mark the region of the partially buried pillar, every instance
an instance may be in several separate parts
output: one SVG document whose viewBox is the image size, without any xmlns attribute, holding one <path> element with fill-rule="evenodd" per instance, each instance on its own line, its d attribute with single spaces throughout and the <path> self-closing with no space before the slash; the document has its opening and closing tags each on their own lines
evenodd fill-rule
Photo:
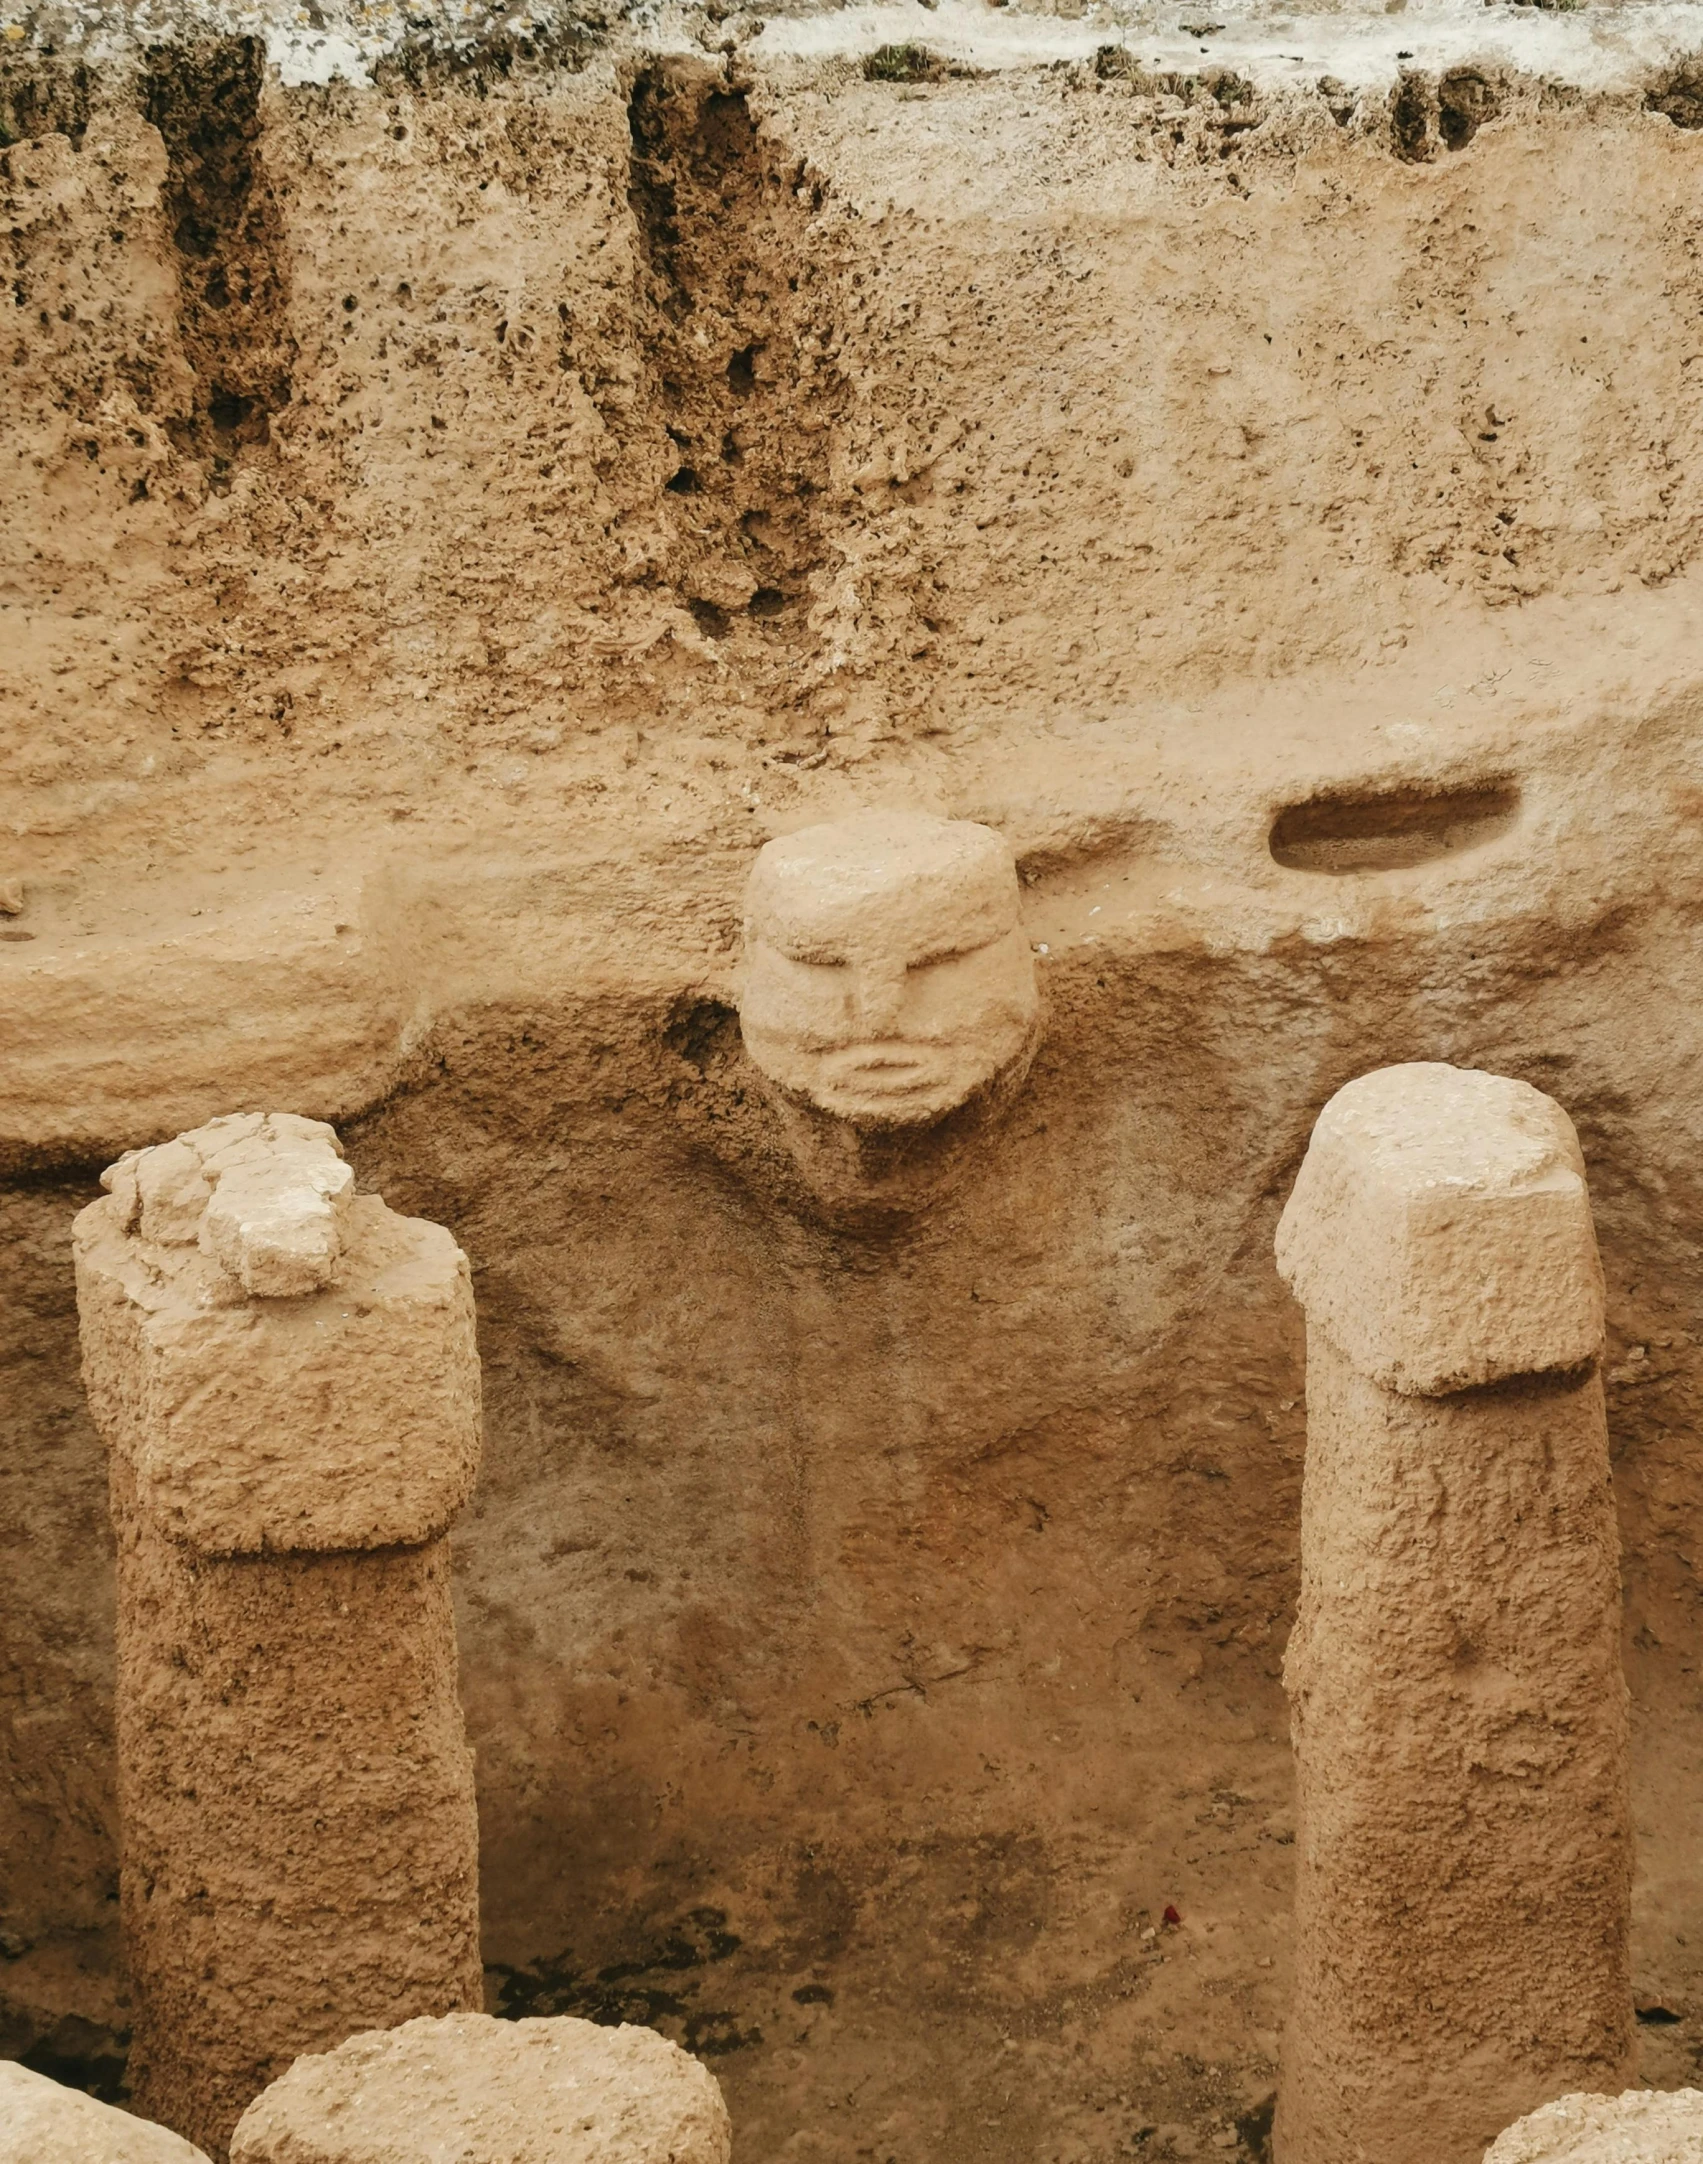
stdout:
<svg viewBox="0 0 1703 2164">
<path fill-rule="evenodd" d="M 137 2108 L 220 2156 L 242 2109 L 295 2058 L 365 2029 L 481 2004 L 472 1765 L 458 1700 L 446 1535 L 478 1468 L 479 1391 L 469 1267 L 447 1231 L 360 1196 L 330 1127 L 278 1114 L 233 1116 L 122 1160 L 103 1177 L 110 1194 L 78 1215 L 75 1248 L 85 1383 L 109 1452 L 118 1559 L 118 1721 L 122 1923 L 135 2012 L 130 2081 Z"/>
<path fill-rule="evenodd" d="M 730 2122 L 718 2084 L 700 2063 L 652 2030 L 634 2026 L 605 2027 L 570 2017 L 508 2021 L 464 2014 L 412 2021 L 388 2033 L 357 2036 L 329 2054 L 304 2058 L 248 2108 L 232 2142 L 232 2164 L 522 2164 L 729 2164 Z"/>
<path fill-rule="evenodd" d="M 163 2127 L 149 2123 L 11 2062 L 0 2061 L 0 2164 L 208 2164 L 204 2153 Z"/>
<path fill-rule="evenodd" d="M 1485 2154 L 1483 2164 L 1703 2164 L 1703 2091 L 1654 2092 L 1632 2090 L 1618 2096 L 1571 2094 L 1552 2102 L 1506 2130 Z"/>
<path fill-rule="evenodd" d="M 1274 2133 L 1280 2164 L 1476 2164 L 1499 2129 L 1561 2091 L 1618 2087 L 1629 2072 L 1634 2034 L 1627 1949 L 1630 1867 L 1626 1694 L 1619 1657 L 1618 1547 L 1599 1371 L 1604 1298 L 1580 1150 L 1561 1107 L 1524 1083 L 1436 1063 L 1380 1070 L 1344 1087 L 1323 1110 L 1278 1232 L 1278 1265 L 1307 1312 L 1307 1426 L 1300 1610 L 1286 1661 L 1298 1784 L 1295 1982 Z"/>
</svg>

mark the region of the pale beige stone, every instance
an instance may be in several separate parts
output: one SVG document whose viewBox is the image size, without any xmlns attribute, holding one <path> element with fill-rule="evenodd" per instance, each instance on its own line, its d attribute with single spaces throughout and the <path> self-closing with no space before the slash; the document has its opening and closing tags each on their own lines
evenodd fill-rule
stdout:
<svg viewBox="0 0 1703 2164">
<path fill-rule="evenodd" d="M 208 2164 L 204 2152 L 163 2127 L 107 2105 L 9 2061 L 0 2061 L 0 2164 Z"/>
<path fill-rule="evenodd" d="M 86 1136 L 85 1155 L 105 1150 L 110 1137 L 194 1127 L 221 1104 L 283 1099 L 320 1108 L 333 1117 L 371 1102 L 395 1083 L 418 995 L 409 977 L 409 957 L 390 936 L 374 884 L 359 876 L 300 888 L 274 878 L 233 893 L 228 905 L 178 924 L 139 924 L 130 932 L 120 968 L 104 942 L 44 938 L 4 950 L 9 981 L 0 1004 L 0 1068 L 10 1079 L 0 1099 L 0 1142 L 27 1133 Z"/>
<path fill-rule="evenodd" d="M 1325 1105 L 1277 1233 L 1278 1265 L 1315 1327 L 1329 1335 L 1358 1370 L 1397 1391 L 1430 1394 L 1579 1365 L 1595 1356 L 1603 1331 L 1603 1288 L 1579 1148 L 1570 1121 L 1555 1102 L 1520 1081 L 1436 1062 L 1382 1068 L 1345 1086 Z"/>
<path fill-rule="evenodd" d="M 1285 1660 L 1297 1780 L 1295 1968 L 1274 2135 L 1277 2164 L 1475 2164 L 1498 2129 L 1560 2090 L 1610 2086 L 1630 2074 L 1634 2038 L 1629 1962 L 1631 1844 L 1617 1537 L 1597 1343 L 1573 1315 L 1561 1365 L 1547 1316 L 1520 1312 L 1557 1282 L 1547 1258 L 1572 1253 L 1570 1285 L 1595 1281 L 1544 1200 L 1528 1211 L 1518 1172 L 1567 1199 L 1561 1225 L 1590 1229 L 1564 1114 L 1534 1092 L 1446 1069 L 1403 1067 L 1350 1086 L 1320 1120 L 1322 1167 L 1304 1168 L 1284 1221 L 1298 1288 L 1321 1297 L 1323 1321 L 1309 1309 L 1301 1602 Z M 1471 1301 L 1481 1278 L 1475 1243 L 1426 1210 L 1436 1182 L 1472 1227 L 1488 1197 L 1498 1305 L 1481 1331 Z M 1493 1386 L 1418 1395 L 1414 1372 L 1455 1372 L 1447 1346 L 1495 1348 Z M 1419 1314 L 1405 1342 L 1423 1355 L 1390 1373 L 1403 1324 L 1372 1305 L 1376 1293 Z M 1400 1257 L 1351 1307 L 1355 1257 Z M 1550 1372 L 1509 1375 L 1501 1363 L 1524 1343 Z"/>
<path fill-rule="evenodd" d="M 1618 2096 L 1578 2093 L 1566 2095 L 1542 2107 L 1503 2132 L 1486 2153 L 1483 2164 L 1703 2164 L 1703 2091 L 1688 2089 L 1675 2092 L 1629 2090 Z"/>
<path fill-rule="evenodd" d="M 205 1172 L 214 1184 L 200 1234 L 201 1245 L 250 1292 L 265 1297 L 296 1297 L 331 1285 L 342 1249 L 347 1212 L 354 1195 L 354 1177 L 331 1130 L 314 1123 L 273 1119 L 266 1134 L 235 1138 L 205 1158 Z"/>
<path fill-rule="evenodd" d="M 165 1246 L 195 1241 L 247 1292 L 266 1297 L 289 1297 L 323 1289 L 332 1282 L 340 1258 L 354 1179 L 332 1127 L 287 1114 L 243 1114 L 218 1118 L 163 1145 L 129 1154 L 103 1174 L 102 1184 L 119 1198 L 128 1229 L 136 1221 L 145 1240 Z"/>
<path fill-rule="evenodd" d="M 695 2005 L 736 1965 L 767 2043 L 712 2060 L 778 2141 L 1025 2164 L 1188 2114 L 1132 2079 L 1131 2020 L 1251 2101 L 1287 1991 L 1287 1863 L 1254 1823 L 1289 1816 L 1269 1697 L 1297 1541 L 1299 1331 L 1261 1245 L 1319 1104 L 1360 1067 L 1428 1055 L 1525 1074 L 1576 1114 L 1635 1371 L 1614 1390 L 1643 1701 L 1646 1853 L 1665 1991 L 1703 2008 L 1703 1930 L 1671 1915 L 1693 1842 L 1703 1713 L 1688 1622 L 1703 1511 L 1703 1164 L 1703 265 L 1696 214 L 1703 135 L 1644 108 L 1644 70 L 1703 36 L 1674 6 L 1320 8 L 774 7 L 750 14 L 620 8 L 580 69 L 586 11 L 429 9 L 84 7 L 3 12 L 8 132 L 72 131 L 10 146 L 5 440 L 8 549 L 0 866 L 28 877 L 0 962 L 6 1532 L 0 1629 L 18 1692 L 5 1931 L 80 1931 L 103 1914 L 110 1558 L 89 1517 L 86 1437 L 60 1317 L 62 1178 L 232 1107 L 278 1103 L 340 1122 L 355 1162 L 406 1166 L 390 1206 L 477 1229 L 482 1322 L 505 1367 L 477 1530 L 456 1531 L 502 1959 L 595 1971 L 645 1954 L 734 1858 L 746 1955 L 705 1973 Z M 1014 843 L 1049 1016 L 1034 1079 L 942 1209 L 849 1248 L 775 1201 L 782 1141 L 732 1020 L 740 889 L 763 840 L 861 802 L 916 803 L 991 824 Z M 1412 165 L 1391 148 L 1463 59 L 1503 107 L 1467 146 Z M 782 594 L 696 647 L 678 597 L 698 560 L 734 555 Z M 1280 811 L 1370 804 L 1329 874 L 1271 860 Z M 1130 1901 L 1185 1913 L 1145 1996 L 1119 1997 Z M 885 40 L 920 40 L 939 84 L 865 82 L 860 64 Z M 1515 813 L 1460 838 L 1432 800 L 1506 782 Z M 828 1955 L 836 2008 L 790 2012 L 801 1954 Z M 219 393 L 260 398 L 237 446 L 207 416 Z M 1238 1795 L 1229 1837 L 1193 1823 L 1217 1783 Z M 967 2013 L 929 2079 L 943 1983 Z M 1692 2023 L 1644 2039 L 1677 2065 Z M 268 418 L 271 354 L 292 393 Z"/>
<path fill-rule="evenodd" d="M 142 1238 L 163 1246 L 197 1241 L 212 1191 L 199 1154 L 186 1138 L 180 1138 L 122 1160 L 103 1175 L 102 1184 L 126 1199 L 134 1192 Z"/>
<path fill-rule="evenodd" d="M 911 813 L 871 811 L 780 837 L 760 852 L 745 894 L 746 974 L 740 1010 L 743 1038 L 753 1062 L 785 1091 L 837 1117 L 872 1127 L 919 1126 L 938 1120 L 1026 1061 L 1032 1051 L 1039 1007 L 1033 957 L 1018 920 L 1018 882 L 1009 844 L 987 826 Z"/>
<path fill-rule="evenodd" d="M 121 1848 L 120 1912 L 135 2021 L 129 2074 L 138 2106 L 220 2155 L 241 2110 L 292 2059 L 360 2031 L 481 2003 L 473 1768 L 459 1704 L 446 1530 L 478 1470 L 479 1383 L 468 1263 L 443 1228 L 394 1215 L 376 1195 L 348 1200 L 348 1169 L 329 1130 L 282 1115 L 239 1115 L 123 1161 L 73 1228 L 88 1403 L 110 1449 L 111 1504 L 118 1545 L 117 1722 Z M 223 1229 L 207 1233 L 222 1198 L 230 1204 Z"/>
<path fill-rule="evenodd" d="M 721 608 L 731 610 L 746 607 L 756 590 L 757 581 L 747 566 L 733 559 L 723 557 L 709 559 L 695 567 L 689 579 L 687 589 L 693 597 Z"/>
<path fill-rule="evenodd" d="M 503 2022 L 476 2013 L 410 2021 L 392 2031 L 355 2036 L 330 2054 L 302 2058 L 247 2109 L 231 2143 L 231 2164 L 729 2164 L 732 2134 L 718 2083 L 700 2063 L 649 2028 L 606 2027 L 567 2017 Z"/>
</svg>

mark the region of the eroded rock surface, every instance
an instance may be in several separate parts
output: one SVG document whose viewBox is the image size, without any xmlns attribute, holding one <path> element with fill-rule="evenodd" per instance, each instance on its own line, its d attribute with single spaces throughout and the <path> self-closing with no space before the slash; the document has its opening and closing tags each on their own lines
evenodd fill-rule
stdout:
<svg viewBox="0 0 1703 2164">
<path fill-rule="evenodd" d="M 1286 1999 L 1294 1817 L 1278 1662 L 1297 1594 L 1302 1327 L 1270 1261 L 1273 1224 L 1320 1108 L 1351 1077 L 1411 1058 L 1494 1068 L 1565 1103 L 1587 1159 L 1607 1282 L 1606 1387 L 1623 1524 L 1641 1845 L 1639 1969 L 1677 2010 L 1703 2004 L 1703 1721 L 1697 1710 L 1703 1019 L 1700 263 L 1698 92 L 1672 8 L 1455 6 L 1270 16 L 854 7 L 638 24 L 342 6 L 228 13 L 50 8 L 0 42 L 7 265 L 0 491 L 0 1503 L 18 1567 L 0 1569 L 2 2045 L 122 2071 L 105 1456 L 80 1385 L 68 1224 L 119 1151 L 267 1103 L 337 1123 L 363 1186 L 448 1229 L 477 1269 L 488 1428 L 481 1491 L 456 1531 L 458 1627 L 481 1797 L 488 1984 L 507 2008 L 654 2021 L 708 2048 L 755 2154 L 986 2156 L 1258 2138 Z M 976 821 L 1009 843 L 1048 1026 L 1020 1091 L 926 1207 L 873 1224 L 813 1209 L 739 1041 L 741 895 L 763 843 L 873 807 Z M 1703 2035 L 1692 2014 L 1641 2039 L 1654 2079 L 1687 2081 Z"/>
<path fill-rule="evenodd" d="M 1581 2093 L 1567 2095 L 1539 2109 L 1502 2133 L 1485 2155 L 1484 2164 L 1697 2164 L 1703 2157 L 1703 2093 L 1692 2089 L 1669 2093 L 1629 2090 L 1618 2096 Z"/>
<path fill-rule="evenodd" d="M 603 2026 L 570 2018 L 502 2022 L 470 2013 L 408 2022 L 386 2033 L 357 2035 L 332 2053 L 302 2058 L 247 2109 L 231 2145 L 231 2164 L 415 2164 L 440 2157 L 458 2164 L 729 2164 L 731 2139 L 727 2108 L 709 2070 L 648 2028 Z"/>
<path fill-rule="evenodd" d="M 203 2152 L 175 2134 L 5 2060 L 0 2060 L 0 2164 L 208 2164 Z"/>
<path fill-rule="evenodd" d="M 1295 1976 L 1274 2131 L 1276 2164 L 1477 2164 L 1487 2141 L 1521 2109 L 1571 2084 L 1625 2080 L 1635 2063 L 1630 1938 L 1632 1842 L 1616 1528 L 1601 1380 L 1601 1280 L 1578 1141 L 1562 1107 L 1525 1083 L 1436 1063 L 1405 1063 L 1351 1081 L 1324 1107 L 1277 1232 L 1278 1261 L 1307 1312 L 1307 1451 L 1302 1493 L 1300 1606 L 1285 1658 L 1297 1780 Z"/>
</svg>

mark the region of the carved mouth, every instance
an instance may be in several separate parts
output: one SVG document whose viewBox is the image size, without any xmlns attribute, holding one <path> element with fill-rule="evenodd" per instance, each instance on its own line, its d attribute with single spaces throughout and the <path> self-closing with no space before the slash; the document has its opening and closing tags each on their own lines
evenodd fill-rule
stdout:
<svg viewBox="0 0 1703 2164">
<path fill-rule="evenodd" d="M 910 1094 L 937 1084 L 936 1063 L 927 1054 L 897 1047 L 890 1049 L 859 1051 L 834 1063 L 834 1080 L 841 1086 L 853 1085 L 876 1093 L 896 1096 Z"/>
</svg>

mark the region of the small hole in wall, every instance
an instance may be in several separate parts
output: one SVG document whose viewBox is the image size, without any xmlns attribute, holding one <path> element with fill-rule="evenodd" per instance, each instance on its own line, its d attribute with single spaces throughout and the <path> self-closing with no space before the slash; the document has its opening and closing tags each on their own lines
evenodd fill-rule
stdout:
<svg viewBox="0 0 1703 2164">
<path fill-rule="evenodd" d="M 679 1000 L 672 1009 L 663 1036 L 668 1049 L 703 1072 L 715 1058 L 729 1050 L 738 1041 L 738 1017 L 736 1008 L 715 999 Z"/>
<path fill-rule="evenodd" d="M 1508 830 L 1519 813 L 1520 793 L 1514 784 L 1499 780 L 1447 791 L 1412 787 L 1377 792 L 1329 794 L 1283 809 L 1271 829 L 1269 844 L 1273 859 L 1288 868 L 1333 875 L 1374 872 L 1412 867 L 1485 844 Z"/>
<path fill-rule="evenodd" d="M 265 413 L 251 396 L 216 387 L 207 407 L 208 416 L 215 430 L 224 435 L 236 437 L 243 441 L 258 440 L 265 441 L 268 433 Z"/>
<path fill-rule="evenodd" d="M 664 484 L 667 492 L 678 494 L 694 494 L 700 491 L 700 480 L 695 470 L 688 466 L 683 466 Z"/>
</svg>

